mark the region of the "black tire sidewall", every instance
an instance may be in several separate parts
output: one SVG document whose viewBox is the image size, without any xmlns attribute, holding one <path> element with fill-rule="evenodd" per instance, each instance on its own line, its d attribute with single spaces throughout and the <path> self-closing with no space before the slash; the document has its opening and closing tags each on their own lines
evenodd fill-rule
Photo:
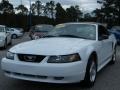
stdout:
<svg viewBox="0 0 120 90">
<path fill-rule="evenodd" d="M 116 47 L 115 45 L 113 56 L 112 54 L 112 58 L 110 64 L 115 64 L 116 60 Z M 114 53 L 115 55 L 115 60 L 113 60 L 114 58 Z"/>
<path fill-rule="evenodd" d="M 12 38 L 9 44 L 10 45 L 12 45 Z"/>
<path fill-rule="evenodd" d="M 5 40 L 4 47 L 2 48 L 6 49 L 7 47 L 7 40 Z"/>
<path fill-rule="evenodd" d="M 86 67 L 86 72 L 84 82 L 87 87 L 92 87 L 94 84 L 96 80 L 96 76 L 94 81 L 93 83 L 90 79 L 90 69 L 93 62 L 96 64 L 96 73 L 97 75 L 97 65 L 95 61 L 95 60 L 94 56 L 91 56 L 88 61 L 87 68 Z"/>
</svg>

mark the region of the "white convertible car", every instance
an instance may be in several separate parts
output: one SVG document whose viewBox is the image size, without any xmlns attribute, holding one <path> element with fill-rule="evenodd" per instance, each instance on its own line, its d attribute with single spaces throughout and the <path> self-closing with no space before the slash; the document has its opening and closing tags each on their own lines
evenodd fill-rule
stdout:
<svg viewBox="0 0 120 90">
<path fill-rule="evenodd" d="M 42 82 L 57 83 L 74 83 L 82 81 L 88 86 L 93 86 L 96 79 L 97 72 L 99 71 L 106 65 L 110 62 L 110 63 L 114 63 L 116 59 L 116 40 L 114 36 L 115 35 L 109 35 L 108 31 L 107 30 L 102 24 L 94 23 L 66 23 L 64 24 L 60 24 L 58 25 L 50 32 L 44 38 L 27 42 L 19 44 L 12 48 L 8 51 L 6 57 L 2 59 L 2 69 L 4 72 L 6 76 L 18 79 L 19 79 Z"/>
</svg>

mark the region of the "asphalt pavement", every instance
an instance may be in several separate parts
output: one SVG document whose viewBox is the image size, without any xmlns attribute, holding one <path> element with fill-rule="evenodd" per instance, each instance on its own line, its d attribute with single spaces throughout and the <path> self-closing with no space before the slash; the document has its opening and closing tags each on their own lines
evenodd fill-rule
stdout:
<svg viewBox="0 0 120 90">
<path fill-rule="evenodd" d="M 109 64 L 105 67 L 98 73 L 96 82 L 94 86 L 95 87 L 90 88 L 86 88 L 84 87 L 80 84 L 55 84 L 45 83 L 35 82 L 20 80 L 9 78 L 5 76 L 4 75 L 2 70 L 1 69 L 1 64 L 0 67 L 0 90 L 120 90 L 120 48 L 118 45 L 117 50 L 117 60 L 115 64 L 113 65 L 109 65 Z M 22 42 L 29 41 L 30 39 L 26 33 L 24 36 L 17 39 L 13 40 L 13 44 L 7 48 L 7 50 L 0 50 L 0 61 L 1 63 L 1 58 L 5 57 L 7 51 L 8 50 L 13 46 Z"/>
</svg>

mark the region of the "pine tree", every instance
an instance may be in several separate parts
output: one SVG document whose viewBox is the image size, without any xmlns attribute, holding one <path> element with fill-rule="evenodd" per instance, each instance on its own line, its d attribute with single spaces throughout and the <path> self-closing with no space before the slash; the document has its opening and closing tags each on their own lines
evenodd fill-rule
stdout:
<svg viewBox="0 0 120 90">
<path fill-rule="evenodd" d="M 101 9 L 96 9 L 93 13 L 97 14 L 96 15 L 97 18 L 98 16 L 98 21 L 102 22 L 106 22 L 105 21 L 112 24 L 112 23 L 115 24 L 113 23 L 120 24 L 120 1 L 118 0 L 101 0 L 103 1 L 98 1 L 98 3 L 102 5 Z"/>
<path fill-rule="evenodd" d="M 0 11 L 1 13 L 14 14 L 14 8 L 12 4 L 8 2 L 10 1 L 6 0 L 2 0 L 0 4 Z"/>
</svg>

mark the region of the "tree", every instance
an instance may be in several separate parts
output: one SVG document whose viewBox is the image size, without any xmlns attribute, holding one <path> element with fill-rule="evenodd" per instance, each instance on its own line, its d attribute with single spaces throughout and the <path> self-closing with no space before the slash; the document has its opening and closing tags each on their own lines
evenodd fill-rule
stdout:
<svg viewBox="0 0 120 90">
<path fill-rule="evenodd" d="M 116 20 L 118 20 L 118 24 L 120 25 L 120 0 L 114 0 L 114 3 L 115 7 L 114 8 L 116 9 L 114 13 L 115 15 Z"/>
<path fill-rule="evenodd" d="M 98 21 L 102 22 L 115 23 L 119 23 L 120 25 L 120 1 L 118 0 L 101 0 L 103 1 L 98 1 L 99 4 L 102 4 L 102 8 L 101 9 L 97 9 L 92 13 L 95 13 L 96 17 L 100 17 L 98 19 Z"/>
<path fill-rule="evenodd" d="M 79 6 L 77 5 L 75 6 L 71 6 L 71 7 L 66 9 L 67 14 L 69 19 L 69 21 L 77 21 L 81 18 L 82 14 L 83 13 L 79 10 Z"/>
<path fill-rule="evenodd" d="M 84 16 L 85 19 L 90 19 L 91 17 L 90 13 L 86 13 Z"/>
<path fill-rule="evenodd" d="M 30 7 L 32 15 L 35 15 L 36 11 L 35 13 L 35 6 L 36 8 L 35 4 L 34 2 L 31 6 L 31 9 Z"/>
<path fill-rule="evenodd" d="M 78 5 L 75 6 L 76 14 L 76 18 L 78 22 L 81 17 L 82 19 L 82 14 L 83 14 L 81 10 L 80 12 L 80 9 Z"/>
<path fill-rule="evenodd" d="M 49 3 L 48 1 L 44 7 L 44 15 L 48 17 L 49 17 Z"/>
<path fill-rule="evenodd" d="M 14 8 L 12 4 L 8 2 L 10 1 L 7 0 L 2 0 L 0 4 L 0 10 L 3 14 L 4 13 L 14 14 Z"/>
<path fill-rule="evenodd" d="M 28 10 L 25 6 L 21 4 L 20 6 L 19 4 L 19 6 L 15 8 L 17 10 L 18 14 L 25 15 L 29 14 L 28 13 Z"/>
<path fill-rule="evenodd" d="M 48 1 L 44 7 L 44 15 L 49 17 L 53 19 L 54 19 L 55 15 L 55 2 L 54 1 L 50 1 L 49 3 Z"/>
<path fill-rule="evenodd" d="M 75 12 L 76 14 L 74 6 L 70 6 L 72 7 L 66 9 L 67 14 L 69 19 L 69 21 L 76 21 L 76 17 Z"/>
<path fill-rule="evenodd" d="M 55 2 L 54 1 L 50 1 L 49 4 L 49 8 L 52 19 L 54 18 L 55 6 Z"/>
<path fill-rule="evenodd" d="M 37 15 L 40 16 L 42 14 L 43 8 L 44 7 L 41 2 L 42 1 L 38 0 L 36 2 L 32 4 L 31 9 L 33 15 Z"/>
<path fill-rule="evenodd" d="M 56 16 L 55 14 L 56 20 L 57 23 L 62 23 L 67 21 L 67 14 L 65 10 L 63 8 L 60 3 L 57 3 L 56 6 L 55 11 L 56 9 Z"/>
</svg>

